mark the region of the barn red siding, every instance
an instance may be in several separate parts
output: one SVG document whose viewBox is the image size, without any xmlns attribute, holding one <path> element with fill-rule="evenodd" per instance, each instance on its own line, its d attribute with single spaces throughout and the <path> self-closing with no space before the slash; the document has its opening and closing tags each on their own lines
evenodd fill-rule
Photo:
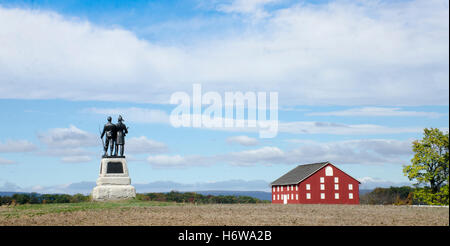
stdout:
<svg viewBox="0 0 450 246">
<path fill-rule="evenodd" d="M 293 189 L 287 189 L 288 185 L 283 185 L 283 191 L 277 191 L 276 185 L 272 186 L 272 203 L 277 204 L 283 204 L 282 195 L 289 195 L 288 204 L 359 204 L 359 182 L 347 174 L 337 168 L 331 164 L 327 164 L 316 172 L 298 184 L 292 185 Z M 331 166 L 333 172 L 333 176 L 326 176 L 325 170 L 327 166 Z M 324 177 L 324 183 L 320 182 L 320 177 Z M 351 200 L 349 196 L 350 192 L 354 196 Z M 337 200 L 335 197 L 336 193 L 340 195 Z M 324 184 L 324 190 L 321 190 L 321 184 Z M 325 197 L 321 200 L 321 193 L 323 193 Z M 335 182 L 335 177 L 338 177 L 338 183 Z M 349 189 L 349 184 L 352 184 L 352 190 Z M 308 183 L 310 186 L 310 190 L 307 190 Z M 307 199 L 308 192 L 310 195 L 310 199 Z M 338 184 L 337 191 L 334 184 Z M 298 186 L 298 191 L 295 187 Z M 273 199 L 275 194 L 275 200 Z M 296 199 L 298 194 L 298 200 Z"/>
</svg>

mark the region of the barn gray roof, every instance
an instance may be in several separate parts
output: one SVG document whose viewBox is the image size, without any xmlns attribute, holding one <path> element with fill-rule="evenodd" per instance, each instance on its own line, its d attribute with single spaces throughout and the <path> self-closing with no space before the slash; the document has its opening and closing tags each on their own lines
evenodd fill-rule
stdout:
<svg viewBox="0 0 450 246">
<path fill-rule="evenodd" d="M 271 185 L 282 185 L 297 184 L 317 171 L 329 163 L 328 161 L 326 162 L 314 163 L 310 164 L 298 165 L 298 166 L 279 178 L 271 183 Z"/>
</svg>

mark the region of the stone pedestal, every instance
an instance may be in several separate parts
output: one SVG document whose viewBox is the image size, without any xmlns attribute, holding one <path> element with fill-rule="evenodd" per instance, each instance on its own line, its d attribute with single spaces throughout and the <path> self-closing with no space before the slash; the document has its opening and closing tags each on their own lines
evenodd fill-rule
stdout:
<svg viewBox="0 0 450 246">
<path fill-rule="evenodd" d="M 102 158 L 100 168 L 100 174 L 97 180 L 97 186 L 93 189 L 92 194 L 93 201 L 100 201 L 126 199 L 134 198 L 136 196 L 136 192 L 134 187 L 129 184 L 131 184 L 131 180 L 128 173 L 127 163 L 125 158 Z"/>
</svg>

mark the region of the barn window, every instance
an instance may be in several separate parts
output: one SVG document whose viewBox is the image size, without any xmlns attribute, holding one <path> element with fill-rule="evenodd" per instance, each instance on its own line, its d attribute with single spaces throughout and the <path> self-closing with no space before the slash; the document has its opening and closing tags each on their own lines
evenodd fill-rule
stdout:
<svg viewBox="0 0 450 246">
<path fill-rule="evenodd" d="M 327 166 L 325 169 L 325 175 L 328 176 L 333 176 L 333 170 L 331 166 Z"/>
<path fill-rule="evenodd" d="M 320 184 L 320 190 L 325 190 L 325 185 L 324 184 Z"/>
<path fill-rule="evenodd" d="M 273 200 L 275 200 L 276 196 L 274 194 L 273 196 Z"/>
<path fill-rule="evenodd" d="M 353 190 L 353 185 L 351 184 L 348 185 L 349 189 L 349 190 Z"/>
<path fill-rule="evenodd" d="M 298 185 L 294 186 L 296 187 L 296 191 L 298 191 Z"/>
<path fill-rule="evenodd" d="M 281 186 L 281 191 L 283 191 L 283 186 Z"/>
<path fill-rule="evenodd" d="M 334 180 L 335 183 L 338 183 L 339 182 L 339 178 L 337 177 L 335 177 Z"/>
<path fill-rule="evenodd" d="M 294 198 L 294 195 L 292 193 L 291 195 L 291 200 L 295 199 Z"/>
<path fill-rule="evenodd" d="M 335 193 L 335 199 L 339 199 L 339 193 Z"/>
<path fill-rule="evenodd" d="M 324 183 L 324 177 L 320 177 L 320 183 Z"/>
<path fill-rule="evenodd" d="M 280 198 L 279 193 L 277 196 L 277 200 L 281 199 Z"/>
<path fill-rule="evenodd" d="M 320 196 L 321 199 L 325 199 L 325 193 L 321 193 Z"/>
<path fill-rule="evenodd" d="M 349 199 L 353 199 L 353 193 L 349 193 Z"/>
<path fill-rule="evenodd" d="M 291 185 L 291 189 L 293 192 L 294 187 L 295 186 Z"/>
<path fill-rule="evenodd" d="M 296 194 L 296 200 L 298 200 L 298 194 Z"/>
<path fill-rule="evenodd" d="M 289 191 L 289 186 L 287 186 L 287 191 Z"/>
<path fill-rule="evenodd" d="M 310 190 L 310 184 L 306 184 L 306 190 Z"/>
<path fill-rule="evenodd" d="M 306 199 L 311 199 L 311 194 L 310 193 L 306 193 Z"/>
<path fill-rule="evenodd" d="M 276 190 L 279 191 L 279 186 L 278 187 L 277 185 Z"/>
<path fill-rule="evenodd" d="M 339 184 L 335 184 L 335 190 L 339 190 Z"/>
<path fill-rule="evenodd" d="M 273 190 L 273 191 L 274 193 L 276 189 L 275 188 L 274 186 L 272 190 Z"/>
</svg>

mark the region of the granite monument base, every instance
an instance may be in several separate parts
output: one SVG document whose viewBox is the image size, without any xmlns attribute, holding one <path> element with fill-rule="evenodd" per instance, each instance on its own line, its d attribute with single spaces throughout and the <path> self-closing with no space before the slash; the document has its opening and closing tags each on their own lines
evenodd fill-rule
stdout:
<svg viewBox="0 0 450 246">
<path fill-rule="evenodd" d="M 99 177 L 97 180 L 97 186 L 93 189 L 92 193 L 92 197 L 94 201 L 100 201 L 115 200 L 135 198 L 136 194 L 135 188 L 131 185 L 131 180 L 128 173 L 127 163 L 125 158 L 102 158 L 100 168 L 100 172 Z"/>
</svg>

